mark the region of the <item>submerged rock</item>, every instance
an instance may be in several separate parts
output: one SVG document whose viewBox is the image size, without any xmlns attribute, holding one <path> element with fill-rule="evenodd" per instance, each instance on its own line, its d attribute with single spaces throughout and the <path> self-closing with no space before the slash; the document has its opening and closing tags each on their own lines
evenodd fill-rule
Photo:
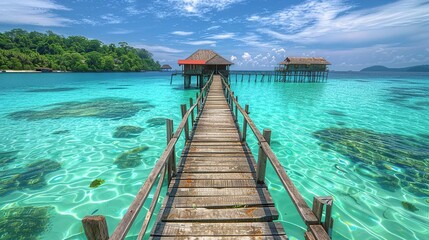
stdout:
<svg viewBox="0 0 429 240">
<path fill-rule="evenodd" d="M 26 207 L 18 207 L 6 209 L 2 209 L 0 213 L 0 236 L 2 240 L 9 240 L 24 239 L 33 240 L 39 239 L 40 235 L 47 230 L 49 226 L 49 222 L 50 214 L 49 216 L 50 207 L 38 207 L 28 206 Z"/>
<path fill-rule="evenodd" d="M 100 179 L 96 179 L 92 181 L 89 186 L 91 188 L 96 188 L 103 184 L 105 181 L 106 180 Z"/>
<path fill-rule="evenodd" d="M 409 210 L 407 211 L 415 212 L 419 210 L 416 206 L 409 202 L 403 201 L 401 203 L 404 209 Z"/>
<path fill-rule="evenodd" d="M 149 149 L 147 146 L 141 146 L 125 152 L 123 153 L 114 160 L 114 164 L 118 166 L 118 168 L 124 169 L 125 168 L 133 168 L 138 166 L 142 164 L 142 158 L 140 153 Z"/>
<path fill-rule="evenodd" d="M 149 127 L 159 126 L 167 124 L 166 123 L 166 118 L 152 118 L 146 121 L 147 124 L 148 122 Z"/>
<path fill-rule="evenodd" d="M 17 156 L 16 156 L 19 151 L 9 151 L 7 152 L 0 152 L 0 165 L 7 164 L 12 162 L 16 160 Z"/>
<path fill-rule="evenodd" d="M 57 135 L 65 134 L 71 132 L 68 130 L 60 130 L 52 132 L 52 134 Z"/>
<path fill-rule="evenodd" d="M 30 121 L 48 119 L 56 119 L 70 117 L 93 117 L 100 118 L 119 119 L 132 117 L 141 110 L 146 109 L 153 108 L 153 106 L 147 103 L 140 101 L 134 101 L 124 98 L 99 98 L 82 102 L 75 101 L 59 103 L 47 106 L 52 108 L 42 110 L 27 110 L 10 113 L 8 116 L 15 120 L 28 120 Z"/>
<path fill-rule="evenodd" d="M 14 191 L 25 189 L 37 189 L 46 186 L 46 182 L 45 178 L 46 174 L 59 170 L 61 167 L 60 163 L 51 160 L 45 159 L 27 165 L 26 168 L 20 169 L 14 169 L 6 171 L 3 176 L 0 177 L 0 196 L 6 195 Z"/>
<path fill-rule="evenodd" d="M 71 91 L 76 90 L 81 88 L 73 88 L 65 87 L 63 88 L 54 88 L 40 89 L 36 89 L 28 90 L 25 92 L 60 92 Z"/>
<path fill-rule="evenodd" d="M 395 134 L 390 134 L 380 133 L 365 129 L 339 128 L 330 128 L 314 132 L 313 136 L 320 140 L 320 144 L 323 150 L 333 150 L 340 153 L 356 163 L 356 172 L 362 175 L 373 179 L 383 188 L 390 191 L 394 191 L 402 187 L 417 196 L 425 196 L 429 195 L 429 143 L 417 137 Z"/>
<path fill-rule="evenodd" d="M 137 137 L 139 133 L 141 133 L 144 129 L 140 127 L 136 126 L 120 126 L 116 128 L 114 134 L 113 132 L 113 137 L 116 138 L 132 138 Z"/>
<path fill-rule="evenodd" d="M 328 110 L 330 111 L 325 111 L 329 114 L 335 116 L 341 116 L 339 117 L 347 116 L 347 114 L 341 111 L 335 110 Z"/>
</svg>

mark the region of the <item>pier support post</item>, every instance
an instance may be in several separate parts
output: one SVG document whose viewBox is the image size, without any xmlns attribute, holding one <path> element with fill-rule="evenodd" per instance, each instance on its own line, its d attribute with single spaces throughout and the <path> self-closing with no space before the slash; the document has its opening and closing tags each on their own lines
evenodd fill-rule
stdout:
<svg viewBox="0 0 429 240">
<path fill-rule="evenodd" d="M 185 123 L 185 141 L 187 142 L 189 139 L 189 129 L 188 118 Z M 186 104 L 182 104 L 181 107 L 182 119 L 186 114 Z"/>
<path fill-rule="evenodd" d="M 235 108 L 235 120 L 237 123 L 238 119 L 238 107 L 236 103 Z M 238 96 L 236 96 L 236 100 L 238 103 Z"/>
<path fill-rule="evenodd" d="M 314 214 L 315 214 L 319 221 L 319 224 L 322 224 L 326 232 L 327 232 L 330 237 L 332 236 L 333 221 L 332 216 L 332 210 L 333 200 L 332 196 L 324 196 L 322 197 L 314 197 L 313 200 L 313 206 L 312 210 Z M 324 222 L 322 223 L 322 215 L 323 209 L 326 204 L 326 209 Z"/>
<path fill-rule="evenodd" d="M 171 154 L 168 159 L 167 163 L 168 183 L 170 183 L 172 176 L 173 178 L 176 174 L 175 154 L 175 148 L 174 146 Z M 173 136 L 173 120 L 169 119 L 166 119 L 167 142 L 167 146 Z"/>
<path fill-rule="evenodd" d="M 243 128 L 242 137 L 241 141 L 244 142 L 246 141 L 247 129 L 247 121 L 245 117 L 244 116 Z M 248 115 L 249 111 L 249 106 L 247 103 L 245 106 L 245 111 Z"/>
<path fill-rule="evenodd" d="M 267 157 L 262 148 L 260 145 L 258 154 L 257 173 L 257 182 L 260 183 L 264 183 L 265 179 L 266 167 Z M 264 129 L 263 132 L 263 136 L 266 142 L 270 145 L 271 134 L 271 130 L 269 129 Z"/>
<path fill-rule="evenodd" d="M 107 224 L 104 216 L 98 215 L 94 216 L 86 216 L 82 221 L 83 226 L 85 234 L 88 240 L 108 240 L 109 238 L 108 230 L 107 228 Z"/>
<path fill-rule="evenodd" d="M 198 95 L 198 91 L 196 94 L 197 108 L 197 116 L 200 110 L 200 101 L 198 101 L 199 93 Z"/>
<path fill-rule="evenodd" d="M 193 127 L 194 123 L 194 112 L 192 109 L 191 116 L 192 122 L 191 123 L 191 127 Z M 189 99 L 190 103 L 190 109 L 193 105 L 193 99 L 191 98 Z"/>
</svg>

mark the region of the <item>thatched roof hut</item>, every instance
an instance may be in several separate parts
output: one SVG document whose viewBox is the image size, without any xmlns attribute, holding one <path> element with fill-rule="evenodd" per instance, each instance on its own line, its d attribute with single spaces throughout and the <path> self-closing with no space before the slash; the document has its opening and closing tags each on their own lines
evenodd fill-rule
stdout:
<svg viewBox="0 0 429 240">
<path fill-rule="evenodd" d="M 200 49 L 195 52 L 187 58 L 183 60 L 178 60 L 178 64 L 184 66 L 185 73 L 188 70 L 213 71 L 217 72 L 220 70 L 228 70 L 230 65 L 234 64 L 227 60 L 212 50 L 204 50 Z"/>
<path fill-rule="evenodd" d="M 322 57 L 287 57 L 284 61 L 279 63 L 281 65 L 289 65 L 293 64 L 304 65 L 328 65 L 332 64 Z"/>
<path fill-rule="evenodd" d="M 332 64 L 325 59 L 321 57 L 287 57 L 285 60 L 279 63 L 281 71 L 327 71 L 327 65 L 328 65 Z"/>
<path fill-rule="evenodd" d="M 172 67 L 170 65 L 166 64 L 165 64 L 161 66 L 161 70 L 163 70 L 168 71 L 172 69 Z"/>
</svg>

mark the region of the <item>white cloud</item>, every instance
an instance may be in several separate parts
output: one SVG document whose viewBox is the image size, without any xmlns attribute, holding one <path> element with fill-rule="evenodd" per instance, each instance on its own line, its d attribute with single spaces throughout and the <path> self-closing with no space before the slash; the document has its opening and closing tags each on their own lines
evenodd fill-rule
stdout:
<svg viewBox="0 0 429 240">
<path fill-rule="evenodd" d="M 132 16 L 141 14 L 145 12 L 145 11 L 137 9 L 137 7 L 133 5 L 130 6 L 126 7 L 125 6 L 125 10 L 128 15 Z M 129 2 L 132 3 L 134 2 Z"/>
<path fill-rule="evenodd" d="M 117 29 L 109 32 L 107 32 L 111 34 L 120 35 L 129 34 L 134 32 L 133 30 L 121 29 Z"/>
<path fill-rule="evenodd" d="M 344 1 L 338 0 L 331 1 L 321 0 L 311 0 L 297 6 L 277 12 L 270 16 L 262 16 L 254 15 L 246 20 L 258 23 L 265 28 L 260 28 L 258 31 L 280 40 L 285 41 L 290 41 L 302 43 L 359 43 L 378 42 L 393 39 L 392 41 L 405 38 L 425 38 L 429 37 L 427 31 L 422 31 L 422 29 L 426 29 L 429 24 L 429 2 L 426 0 L 402 0 L 369 9 L 353 10 L 353 6 L 348 6 Z M 277 26 L 277 30 L 266 29 L 271 25 Z M 280 32 L 278 28 L 282 29 Z"/>
<path fill-rule="evenodd" d="M 164 2 L 159 1 L 159 3 L 169 7 L 173 7 L 175 10 L 179 11 L 179 14 L 187 16 L 198 16 L 203 17 L 207 13 L 214 11 L 221 11 L 231 6 L 232 5 L 244 1 L 242 0 L 168 0 Z"/>
<path fill-rule="evenodd" d="M 194 32 L 180 31 L 176 31 L 172 32 L 173 35 L 184 36 L 188 36 L 194 34 Z"/>
<path fill-rule="evenodd" d="M 184 44 L 192 45 L 196 46 L 201 45 L 207 45 L 214 46 L 216 43 L 216 41 L 205 40 L 202 40 L 198 41 L 192 41 L 184 42 Z"/>
<path fill-rule="evenodd" d="M 233 33 L 225 33 L 221 34 L 217 34 L 206 38 L 208 39 L 219 40 L 230 39 L 235 37 L 235 34 Z"/>
<path fill-rule="evenodd" d="M 81 18 L 81 23 L 90 25 L 94 26 L 98 24 L 99 23 L 95 21 L 90 19 L 84 18 L 82 20 Z"/>
<path fill-rule="evenodd" d="M 65 11 L 72 10 L 62 5 L 58 4 L 51 0 L 0 0 L 0 23 L 9 24 L 23 24 L 27 25 L 48 26 L 65 26 L 75 22 L 73 20 L 61 17 L 53 13 L 53 11 Z"/>
<path fill-rule="evenodd" d="M 122 18 L 113 14 L 110 13 L 105 15 L 100 16 L 101 19 L 105 21 L 103 22 L 106 24 L 118 24 L 123 22 Z"/>
<path fill-rule="evenodd" d="M 230 58 L 231 63 L 232 62 L 238 59 L 236 56 L 232 55 Z"/>
<path fill-rule="evenodd" d="M 251 61 L 252 60 L 252 56 L 247 52 L 244 52 L 242 56 L 242 59 L 245 61 Z"/>
<path fill-rule="evenodd" d="M 176 49 L 168 47 L 156 45 L 150 45 L 140 44 L 138 45 L 134 45 L 134 47 L 139 48 L 143 48 L 151 52 L 155 52 L 172 53 L 180 53 L 184 51 L 182 50 Z"/>
<path fill-rule="evenodd" d="M 209 31 L 214 30 L 217 29 L 218 29 L 222 26 L 216 25 L 208 28 L 206 29 Z"/>
</svg>

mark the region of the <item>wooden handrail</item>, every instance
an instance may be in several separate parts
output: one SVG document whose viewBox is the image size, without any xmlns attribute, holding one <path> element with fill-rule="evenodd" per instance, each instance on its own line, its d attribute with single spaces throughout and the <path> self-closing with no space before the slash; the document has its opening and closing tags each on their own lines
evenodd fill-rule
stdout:
<svg viewBox="0 0 429 240">
<path fill-rule="evenodd" d="M 122 219 L 109 239 L 117 240 L 121 240 L 125 238 L 134 221 L 138 215 L 154 184 L 163 167 L 164 167 L 171 154 L 174 154 L 172 150 L 174 149 L 177 142 L 186 124 L 188 124 L 188 119 L 191 113 L 202 99 L 204 94 L 200 94 L 194 105 L 190 107 L 188 111 L 184 115 L 178 127 L 170 141 L 152 170 L 149 174 L 147 179 L 141 188 Z M 210 86 L 213 79 L 213 74 L 211 74 L 209 80 L 201 90 L 201 92 L 208 91 Z"/>
<path fill-rule="evenodd" d="M 222 82 L 224 86 L 227 90 L 227 93 L 235 104 L 237 108 L 240 112 L 251 129 L 258 141 L 258 143 L 270 161 L 276 173 L 289 195 L 292 200 L 305 224 L 309 227 L 310 225 L 319 224 L 319 220 L 313 212 L 309 207 L 298 191 L 293 183 L 280 163 L 278 159 L 265 139 L 261 133 L 251 119 L 247 113 L 240 105 L 234 96 L 229 86 L 225 80 L 225 77 L 221 75 L 222 77 Z M 328 240 L 329 236 L 326 234 L 326 236 Z M 318 239 L 323 239 L 322 235 L 321 238 Z"/>
</svg>

